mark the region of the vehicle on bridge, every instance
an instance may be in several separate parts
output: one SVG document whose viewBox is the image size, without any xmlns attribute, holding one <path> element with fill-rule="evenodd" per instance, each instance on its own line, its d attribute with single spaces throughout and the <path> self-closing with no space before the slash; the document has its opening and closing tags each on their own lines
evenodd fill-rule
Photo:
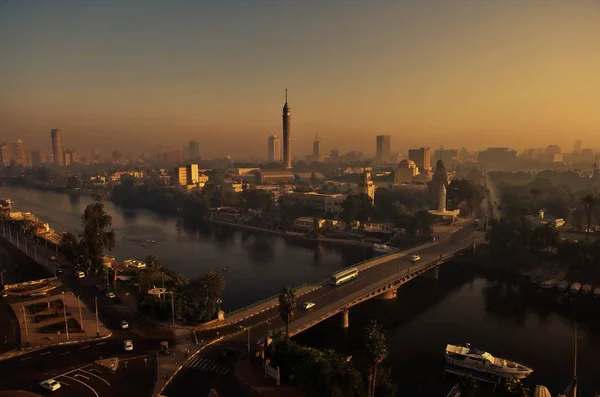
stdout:
<svg viewBox="0 0 600 397">
<path fill-rule="evenodd" d="M 308 310 L 314 307 L 315 305 L 315 303 L 313 302 L 306 302 L 303 306 L 305 310 Z"/>
<path fill-rule="evenodd" d="M 412 255 L 411 258 L 411 262 L 415 263 L 416 262 L 420 260 L 422 258 L 418 255 Z"/>
<path fill-rule="evenodd" d="M 345 283 L 354 279 L 358 276 L 358 269 L 354 268 L 352 268 L 347 270 L 339 272 L 333 275 L 331 279 L 331 284 L 336 286 Z"/>
<path fill-rule="evenodd" d="M 49 391 L 54 391 L 58 390 L 61 386 L 61 384 L 57 381 L 53 379 L 49 379 L 40 383 L 40 386 L 45 389 Z"/>
<path fill-rule="evenodd" d="M 124 347 L 125 351 L 132 351 L 133 349 L 133 342 L 130 340 L 126 340 L 124 343 Z"/>
</svg>

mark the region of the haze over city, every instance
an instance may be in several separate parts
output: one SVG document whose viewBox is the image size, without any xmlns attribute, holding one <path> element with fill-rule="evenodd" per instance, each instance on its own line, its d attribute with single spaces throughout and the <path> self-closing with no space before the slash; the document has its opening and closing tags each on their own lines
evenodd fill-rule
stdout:
<svg viewBox="0 0 600 397">
<path fill-rule="evenodd" d="M 281 111 L 287 87 L 293 120 L 292 142 L 296 155 L 308 154 L 317 131 L 324 151 L 360 149 L 371 155 L 375 150 L 374 135 L 391 135 L 393 151 L 426 145 L 464 146 L 475 149 L 491 146 L 508 146 L 518 149 L 555 144 L 571 147 L 575 138 L 584 140 L 586 147 L 600 147 L 600 75 L 600 42 L 598 34 L 600 8 L 596 2 L 550 2 L 541 7 L 537 2 L 382 2 L 378 3 L 304 2 L 226 2 L 221 4 L 194 2 L 8 2 L 3 2 L 0 20 L 0 47 L 2 51 L 0 83 L 0 130 L 4 141 L 23 139 L 30 148 L 50 149 L 49 129 L 60 128 L 68 144 L 81 152 L 95 148 L 136 153 L 160 147 L 176 149 L 192 138 L 201 141 L 201 156 L 264 156 L 267 136 L 281 133 Z"/>
</svg>

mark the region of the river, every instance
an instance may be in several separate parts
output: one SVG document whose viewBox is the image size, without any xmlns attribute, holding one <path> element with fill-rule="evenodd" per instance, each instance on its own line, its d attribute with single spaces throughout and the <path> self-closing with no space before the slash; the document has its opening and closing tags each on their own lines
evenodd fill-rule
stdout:
<svg viewBox="0 0 600 397">
<path fill-rule="evenodd" d="M 439 280 L 422 277 L 402 286 L 395 301 L 371 300 L 354 307 L 350 310 L 350 328 L 341 330 L 338 317 L 333 317 L 294 338 L 301 343 L 321 348 L 332 348 L 350 355 L 360 368 L 364 363 L 364 330 L 370 319 L 377 319 L 387 329 L 390 355 L 383 365 L 390 368 L 392 377 L 399 386 L 401 396 L 443 396 L 458 379 L 450 374 L 443 377 L 444 350 L 446 343 L 461 344 L 468 342 L 497 356 L 525 362 L 536 370 L 525 382 L 532 389 L 537 384 L 547 385 L 553 395 L 563 391 L 572 376 L 573 366 L 574 324 L 578 324 L 579 359 L 578 364 L 579 385 L 584 397 L 593 397 L 595 391 L 600 391 L 600 313 L 600 300 L 582 296 L 570 300 L 561 298 L 557 293 L 542 294 L 537 288 L 522 280 L 464 264 L 450 263 L 441 268 Z M 143 210 L 124 210 L 107 201 L 106 209 L 113 217 L 113 226 L 117 235 L 116 256 L 120 258 L 141 258 L 154 253 L 169 267 L 191 278 L 197 277 L 208 270 L 228 267 L 226 292 L 224 298 L 225 307 L 236 308 L 275 294 L 285 285 L 296 285 L 325 278 L 336 270 L 362 260 L 365 252 L 360 248 L 331 248 L 313 245 L 301 246 L 272 235 L 236 231 L 229 228 L 213 228 L 201 232 L 182 229 L 174 218 L 160 217 Z M 32 212 L 55 228 L 75 229 L 79 227 L 81 214 L 92 199 L 11 187 L 0 187 L 0 197 L 7 197 L 15 201 L 14 209 Z M 156 240 L 154 245 L 146 244 L 146 240 Z"/>
</svg>

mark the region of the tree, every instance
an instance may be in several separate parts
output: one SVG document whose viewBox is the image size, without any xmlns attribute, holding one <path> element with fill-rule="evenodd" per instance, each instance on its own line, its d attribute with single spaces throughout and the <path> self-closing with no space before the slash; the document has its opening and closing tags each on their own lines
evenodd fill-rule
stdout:
<svg viewBox="0 0 600 397">
<path fill-rule="evenodd" d="M 590 193 L 580 198 L 580 203 L 584 206 L 586 213 L 586 220 L 587 224 L 586 233 L 586 240 L 589 240 L 589 236 L 591 225 L 592 216 L 595 204 L 596 204 L 597 198 L 595 195 Z"/>
<path fill-rule="evenodd" d="M 461 376 L 458 386 L 461 394 L 461 396 L 468 397 L 473 396 L 476 391 L 478 386 L 476 380 L 469 374 Z"/>
<path fill-rule="evenodd" d="M 70 175 L 67 180 L 67 184 L 66 187 L 72 189 L 76 188 L 80 188 L 82 184 L 78 177 L 75 175 Z"/>
<path fill-rule="evenodd" d="M 101 269 L 103 261 L 104 251 L 106 249 L 111 252 L 115 245 L 115 236 L 114 232 L 111 228 L 112 222 L 111 216 L 107 214 L 104 209 L 104 205 L 100 196 L 94 195 L 95 202 L 87 206 L 82 217 L 82 221 L 83 231 L 81 235 L 81 244 L 83 253 L 88 260 L 89 265 L 97 271 Z"/>
<path fill-rule="evenodd" d="M 310 182 L 311 186 L 314 190 L 315 189 L 318 187 L 318 178 L 315 172 L 314 171 L 311 173 Z"/>
<path fill-rule="evenodd" d="M 533 230 L 530 243 L 532 250 L 540 252 L 545 250 L 549 248 L 556 248 L 560 240 L 558 231 L 552 224 L 548 223 L 549 224 L 542 225 L 535 228 Z"/>
<path fill-rule="evenodd" d="M 537 198 L 541 195 L 542 191 L 540 188 L 536 187 L 532 187 L 530 190 L 531 195 L 534 208 L 537 209 Z"/>
<path fill-rule="evenodd" d="M 289 326 L 292 320 L 294 314 L 296 310 L 297 302 L 297 297 L 294 289 L 290 287 L 286 287 L 281 293 L 279 297 L 279 311 L 280 317 L 284 320 L 286 327 L 286 336 L 289 340 Z"/>
<path fill-rule="evenodd" d="M 368 380 L 368 389 L 367 393 L 368 397 L 374 397 L 375 393 L 375 387 L 377 383 L 377 373 L 380 365 L 388 355 L 388 349 L 385 331 L 382 326 L 377 323 L 376 320 L 372 320 L 367 329 L 367 333 L 366 348 L 368 357 L 370 361 L 370 366 Z"/>
<path fill-rule="evenodd" d="M 70 232 L 64 232 L 61 237 L 61 241 L 59 247 L 61 252 L 69 261 L 74 262 L 78 260 L 79 256 L 79 241 L 76 235 Z"/>
<path fill-rule="evenodd" d="M 225 280 L 223 276 L 219 273 L 214 271 L 209 271 L 202 276 L 198 281 L 199 291 L 200 295 L 212 301 L 217 301 L 222 295 L 224 291 L 225 287 Z"/>
<path fill-rule="evenodd" d="M 520 379 L 514 378 L 508 378 L 506 381 L 506 388 L 509 393 L 518 395 L 516 396 L 519 397 L 528 397 L 530 396 L 530 392 L 529 388 L 524 387 Z"/>
<path fill-rule="evenodd" d="M 344 220 L 348 222 L 356 220 L 360 221 L 362 223 L 366 222 L 373 215 L 373 202 L 369 196 L 361 192 L 360 194 L 347 196 L 341 205 L 343 210 L 341 215 Z"/>
</svg>

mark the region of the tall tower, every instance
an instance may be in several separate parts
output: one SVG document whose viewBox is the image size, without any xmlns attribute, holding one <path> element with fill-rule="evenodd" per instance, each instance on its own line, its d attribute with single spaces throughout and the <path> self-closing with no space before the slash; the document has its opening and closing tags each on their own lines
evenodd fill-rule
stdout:
<svg viewBox="0 0 600 397">
<path fill-rule="evenodd" d="M 378 163 L 385 163 L 389 161 L 390 157 L 391 141 L 391 137 L 388 135 L 380 135 L 376 137 L 376 155 Z"/>
<path fill-rule="evenodd" d="M 51 131 L 52 146 L 52 150 L 54 159 L 54 164 L 59 167 L 65 165 L 65 155 L 62 141 L 61 130 L 59 129 L 53 128 Z"/>
<path fill-rule="evenodd" d="M 25 167 L 27 166 L 27 156 L 25 146 L 22 140 L 18 139 L 14 144 L 13 142 L 13 157 L 12 159 L 15 165 L 19 165 Z"/>
<path fill-rule="evenodd" d="M 268 138 L 268 158 L 269 162 L 280 162 L 281 160 L 281 155 L 280 144 L 279 139 L 277 135 L 273 135 Z"/>
<path fill-rule="evenodd" d="M 283 109 L 282 117 L 283 123 L 283 164 L 286 169 L 292 169 L 291 154 L 290 142 L 291 128 L 291 113 L 290 108 L 287 101 L 287 88 L 286 91 L 285 98 L 286 100 Z"/>
<path fill-rule="evenodd" d="M 319 161 L 320 155 L 320 143 L 318 139 L 318 133 L 316 133 L 316 138 L 314 142 L 313 143 L 313 160 L 315 161 Z"/>
</svg>

